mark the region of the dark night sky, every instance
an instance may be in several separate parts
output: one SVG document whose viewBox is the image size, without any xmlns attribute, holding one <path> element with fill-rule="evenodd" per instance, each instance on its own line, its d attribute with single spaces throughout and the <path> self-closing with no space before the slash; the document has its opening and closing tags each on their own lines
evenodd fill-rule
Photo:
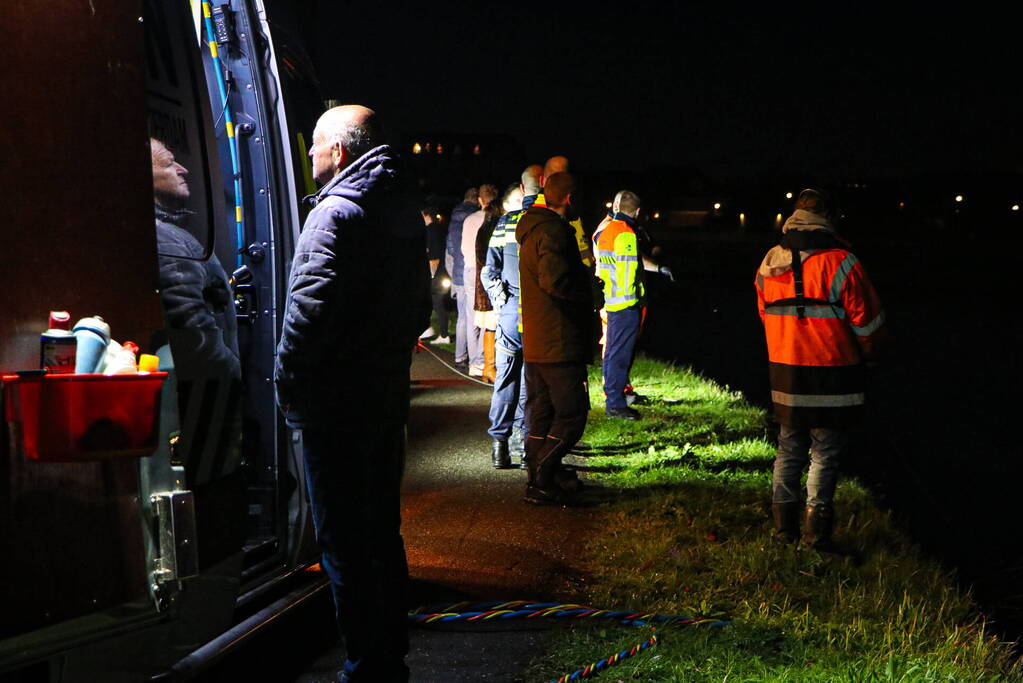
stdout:
<svg viewBox="0 0 1023 683">
<path fill-rule="evenodd" d="M 1008 17 L 970 11 L 934 13 L 934 5 L 899 12 L 861 4 L 839 16 L 774 4 L 754 11 L 735 5 L 705 5 L 637 2 L 612 5 L 591 4 L 588 11 L 523 12 L 521 3 L 464 7 L 459 3 L 423 3 L 397 12 L 390 2 L 343 7 L 321 0 L 313 49 L 326 96 L 377 108 L 396 131 L 440 131 L 512 134 L 536 160 L 561 151 L 581 166 L 637 170 L 656 165 L 695 166 L 717 176 L 742 176 L 785 171 L 841 176 L 898 176 L 962 170 L 976 172 L 1021 170 L 1019 43 Z"/>
</svg>

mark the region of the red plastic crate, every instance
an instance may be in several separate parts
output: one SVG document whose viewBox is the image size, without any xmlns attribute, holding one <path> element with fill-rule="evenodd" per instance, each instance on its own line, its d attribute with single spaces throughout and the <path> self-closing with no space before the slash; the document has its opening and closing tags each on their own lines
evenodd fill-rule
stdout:
<svg viewBox="0 0 1023 683">
<path fill-rule="evenodd" d="M 28 459 L 47 462 L 75 462 L 119 458 L 149 457 L 155 450 L 159 420 L 161 388 L 167 372 L 145 374 L 105 376 L 98 374 L 74 374 L 31 376 L 4 375 L 3 380 L 4 413 L 11 432 L 13 448 Z"/>
</svg>

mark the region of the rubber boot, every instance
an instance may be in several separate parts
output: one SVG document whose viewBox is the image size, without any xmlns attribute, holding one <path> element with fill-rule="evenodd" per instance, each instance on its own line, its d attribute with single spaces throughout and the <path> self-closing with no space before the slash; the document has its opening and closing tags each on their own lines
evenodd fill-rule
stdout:
<svg viewBox="0 0 1023 683">
<path fill-rule="evenodd" d="M 509 445 L 507 441 L 495 439 L 492 443 L 492 464 L 494 468 L 501 469 L 506 469 L 511 468 L 511 461 L 509 455 Z"/>
<path fill-rule="evenodd" d="M 823 553 L 839 554 L 837 547 L 831 539 L 834 519 L 833 508 L 829 505 L 819 505 L 815 506 L 807 505 L 804 510 L 803 525 L 803 532 L 800 547 L 808 547 Z"/>
<path fill-rule="evenodd" d="M 786 544 L 792 544 L 799 540 L 799 520 L 802 505 L 798 502 L 772 504 L 772 509 L 775 532 L 773 536 L 774 540 Z"/>
<path fill-rule="evenodd" d="M 513 464 L 517 462 L 520 469 L 526 469 L 526 460 L 524 444 L 525 444 L 525 435 L 523 429 L 513 427 L 512 432 L 508 440 L 509 455 Z"/>
<path fill-rule="evenodd" d="M 585 487 L 579 478 L 576 470 L 561 463 L 554 473 L 554 482 L 560 489 L 571 494 L 578 493 Z"/>
<path fill-rule="evenodd" d="M 482 375 L 482 379 L 490 384 L 494 384 L 496 380 L 496 363 L 495 340 L 495 331 L 491 330 L 483 330 L 482 339 L 484 355 L 484 365 Z"/>
<path fill-rule="evenodd" d="M 526 437 L 524 445 L 524 450 L 523 467 L 527 472 L 527 487 L 534 485 L 535 469 L 531 464 L 537 461 L 537 456 L 544 446 L 545 442 L 545 437 Z"/>
<path fill-rule="evenodd" d="M 555 475 L 559 467 L 564 450 L 564 441 L 555 437 L 549 436 L 537 447 L 535 452 L 530 452 L 527 457 L 529 475 L 525 499 L 528 502 L 540 505 L 556 505 L 569 504 L 573 497 L 555 482 Z M 527 451 L 532 441 L 540 441 L 531 437 L 527 443 Z"/>
</svg>

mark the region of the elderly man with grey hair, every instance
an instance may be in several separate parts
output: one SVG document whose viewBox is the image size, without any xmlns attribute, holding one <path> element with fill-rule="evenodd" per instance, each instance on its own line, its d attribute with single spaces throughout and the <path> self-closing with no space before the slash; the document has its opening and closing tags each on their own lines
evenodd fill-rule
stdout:
<svg viewBox="0 0 1023 683">
<path fill-rule="evenodd" d="M 411 351 L 429 320 L 430 300 L 424 236 L 416 203 L 409 194 L 395 152 L 383 142 L 375 112 L 359 105 L 330 108 L 317 122 L 310 151 L 315 179 L 322 185 L 296 245 L 275 372 L 278 402 L 289 426 L 301 431 L 307 487 L 318 541 L 323 550 L 322 567 L 330 579 L 346 656 L 339 678 L 344 683 L 408 681 L 409 672 L 403 661 L 408 649 L 406 618 L 407 562 L 400 527 L 400 491 L 409 401 Z"/>
</svg>

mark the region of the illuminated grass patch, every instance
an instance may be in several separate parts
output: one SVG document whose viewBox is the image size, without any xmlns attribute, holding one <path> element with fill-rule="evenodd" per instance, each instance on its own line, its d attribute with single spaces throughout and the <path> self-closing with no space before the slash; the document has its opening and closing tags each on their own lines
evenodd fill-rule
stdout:
<svg viewBox="0 0 1023 683">
<path fill-rule="evenodd" d="M 651 403 L 637 406 L 644 418 L 636 422 L 605 418 L 598 366 L 590 374 L 593 407 L 584 440 L 590 448 L 571 458 L 593 484 L 615 491 L 615 502 L 597 509 L 602 533 L 590 540 L 584 566 L 589 580 L 572 599 L 606 608 L 704 616 L 727 615 L 734 623 L 726 628 L 694 627 L 662 630 L 660 646 L 602 675 L 606 680 L 687 681 L 1023 681 L 1023 671 L 1013 660 L 1012 647 L 987 634 L 973 604 L 948 572 L 922 555 L 856 481 L 843 480 L 836 495 L 836 539 L 853 552 L 845 560 L 774 543 L 770 536 L 770 479 L 775 446 L 767 440 L 767 415 L 735 393 L 687 370 L 639 358 L 632 372 L 633 384 Z M 534 663 L 527 680 L 548 680 L 636 642 L 636 630 L 605 625 L 560 630 L 554 650 Z"/>
</svg>

